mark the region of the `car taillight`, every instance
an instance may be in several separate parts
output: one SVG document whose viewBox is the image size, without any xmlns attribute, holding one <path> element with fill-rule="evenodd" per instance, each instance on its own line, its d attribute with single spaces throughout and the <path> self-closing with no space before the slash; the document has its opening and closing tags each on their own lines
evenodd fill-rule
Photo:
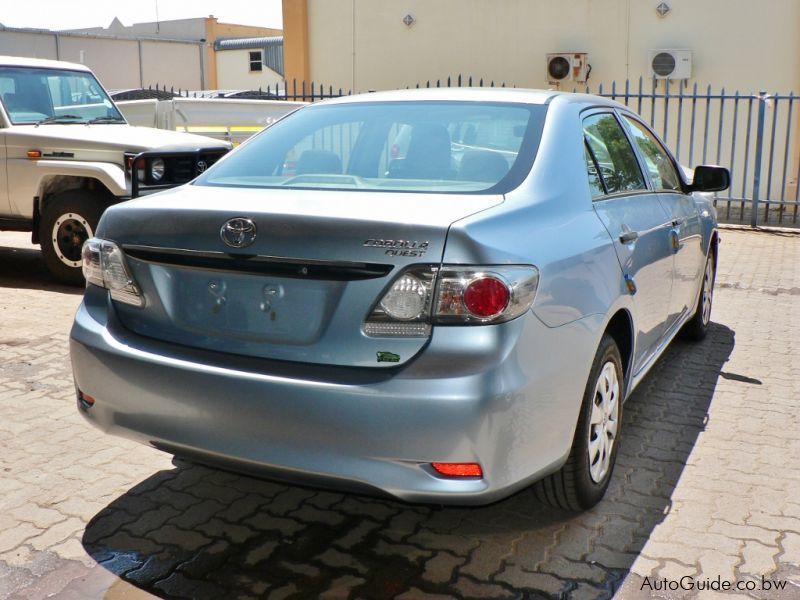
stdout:
<svg viewBox="0 0 800 600">
<path fill-rule="evenodd" d="M 509 321 L 523 314 L 532 305 L 538 285 L 539 275 L 535 266 L 482 266 L 460 267 L 445 265 L 438 274 L 437 295 L 433 311 L 434 322 L 440 324 L 491 324 Z"/>
<path fill-rule="evenodd" d="M 365 322 L 364 331 L 369 336 L 429 336 L 431 324 L 491 324 L 509 321 L 523 314 L 532 305 L 538 285 L 538 270 L 532 266 L 463 266 L 445 265 L 440 269 L 430 266 L 413 268 L 400 274 L 381 298 Z"/>
<path fill-rule="evenodd" d="M 491 318 L 501 313 L 506 307 L 510 298 L 510 290 L 506 284 L 493 276 L 482 276 L 471 281 L 466 287 L 463 294 L 464 305 L 471 314 L 481 318 Z"/>
<path fill-rule="evenodd" d="M 82 270 L 87 283 L 108 289 L 112 299 L 135 306 L 140 307 L 144 305 L 144 299 L 127 266 L 123 251 L 113 242 L 96 238 L 90 238 L 84 244 L 82 250 Z"/>
</svg>

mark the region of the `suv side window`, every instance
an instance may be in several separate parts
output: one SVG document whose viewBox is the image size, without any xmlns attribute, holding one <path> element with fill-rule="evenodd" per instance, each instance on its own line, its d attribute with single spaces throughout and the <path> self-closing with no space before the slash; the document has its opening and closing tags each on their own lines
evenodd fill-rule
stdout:
<svg viewBox="0 0 800 600">
<path fill-rule="evenodd" d="M 648 128 L 638 121 L 623 114 L 625 121 L 629 124 L 633 137 L 645 160 L 651 179 L 656 190 L 681 191 L 681 181 L 673 163 L 667 152 Z"/>
<path fill-rule="evenodd" d="M 613 114 L 609 113 L 600 113 L 585 118 L 583 122 L 584 137 L 597 165 L 596 173 L 589 173 L 590 181 L 599 174 L 608 194 L 648 189 L 634 152 L 622 127 Z M 598 186 L 594 185 L 593 190 Z"/>
</svg>

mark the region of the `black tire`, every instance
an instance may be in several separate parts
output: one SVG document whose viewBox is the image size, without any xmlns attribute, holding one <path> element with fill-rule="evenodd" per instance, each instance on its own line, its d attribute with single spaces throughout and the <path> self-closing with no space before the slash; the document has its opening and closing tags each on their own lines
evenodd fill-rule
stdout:
<svg viewBox="0 0 800 600">
<path fill-rule="evenodd" d="M 715 254 L 713 250 L 709 252 L 703 274 L 703 279 L 701 285 L 697 302 L 697 307 L 696 311 L 692 317 L 685 325 L 682 331 L 683 337 L 693 341 L 701 341 L 706 337 L 710 323 L 710 316 L 713 303 L 713 296 L 716 273 L 716 267 Z M 710 286 L 706 295 L 706 286 Z"/>
<path fill-rule="evenodd" d="M 101 215 L 108 204 L 107 200 L 99 194 L 84 190 L 70 190 L 49 198 L 45 204 L 41 217 L 39 233 L 40 245 L 47 268 L 55 278 L 64 283 L 76 285 L 83 285 L 84 281 L 80 264 L 81 250 L 84 241 L 94 235 Z"/>
<path fill-rule="evenodd" d="M 612 475 L 620 440 L 622 421 L 622 404 L 625 387 L 621 356 L 614 339 L 607 334 L 603 337 L 593 362 L 585 390 L 570 454 L 566 462 L 559 471 L 548 476 L 534 485 L 534 490 L 539 500 L 556 507 L 574 511 L 586 510 L 596 505 L 604 496 Z M 598 400 L 602 401 L 596 392 L 599 380 L 607 364 L 611 365 L 616 374 L 617 383 L 616 402 L 616 427 L 607 464 L 606 470 L 594 470 L 599 466 L 590 464 L 589 445 L 593 435 L 597 439 L 597 426 L 592 427 L 591 418 L 594 407 Z M 603 420 L 602 425 L 604 433 L 607 421 Z"/>
</svg>

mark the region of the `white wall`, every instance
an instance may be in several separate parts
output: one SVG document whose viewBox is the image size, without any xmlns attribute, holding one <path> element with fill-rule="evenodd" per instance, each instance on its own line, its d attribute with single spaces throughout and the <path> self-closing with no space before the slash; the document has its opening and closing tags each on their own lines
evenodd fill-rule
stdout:
<svg viewBox="0 0 800 600">
<path fill-rule="evenodd" d="M 282 76 L 263 64 L 262 71 L 249 72 L 249 53 L 257 50 L 217 50 L 216 56 L 218 89 L 238 89 L 255 90 L 260 88 L 265 89 L 269 86 L 274 89 L 277 84 L 282 84 L 283 80 Z"/>
<path fill-rule="evenodd" d="M 693 51 L 694 70 L 691 82 L 749 92 L 764 89 L 787 92 L 800 89 L 800 0 L 667 0 L 673 11 L 662 19 L 655 10 L 659 0 L 308 0 L 310 71 L 314 82 L 362 91 L 373 89 L 394 89 L 461 74 L 522 87 L 547 87 L 544 56 L 549 52 L 588 51 L 592 85 L 648 76 L 648 50 L 655 48 L 685 48 Z M 414 16 L 417 22 L 409 28 L 401 20 L 406 13 Z"/>
</svg>

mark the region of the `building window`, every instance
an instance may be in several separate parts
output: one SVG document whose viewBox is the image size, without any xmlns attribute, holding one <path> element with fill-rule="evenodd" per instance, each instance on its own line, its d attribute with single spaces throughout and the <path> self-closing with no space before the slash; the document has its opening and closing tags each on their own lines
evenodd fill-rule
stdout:
<svg viewBox="0 0 800 600">
<path fill-rule="evenodd" d="M 249 68 L 250 72 L 258 72 L 262 71 L 262 51 L 250 51 L 249 54 Z"/>
</svg>

